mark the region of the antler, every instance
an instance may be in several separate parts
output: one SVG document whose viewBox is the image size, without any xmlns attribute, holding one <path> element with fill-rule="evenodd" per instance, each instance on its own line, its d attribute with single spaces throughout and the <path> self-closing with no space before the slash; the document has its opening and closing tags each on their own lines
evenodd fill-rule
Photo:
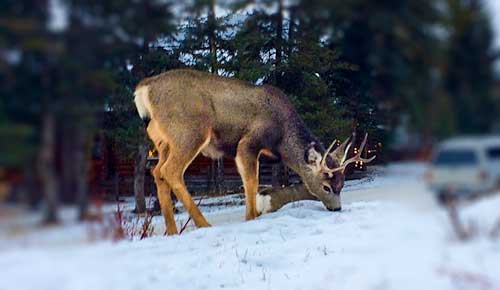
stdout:
<svg viewBox="0 0 500 290">
<path fill-rule="evenodd" d="M 348 145 L 340 162 L 338 168 L 331 169 L 327 168 L 324 167 L 324 169 L 331 173 L 339 171 L 344 171 L 346 167 L 350 164 L 355 162 L 360 161 L 364 163 L 368 163 L 372 161 L 377 157 L 375 156 L 367 159 L 361 158 L 361 155 L 363 151 L 366 144 L 368 134 L 365 134 L 365 136 L 357 153 L 355 156 L 347 160 L 346 159 L 350 146 L 351 148 L 352 142 Z M 336 151 L 345 144 L 346 144 L 347 140 L 345 142 L 331 154 L 337 153 L 335 151 Z"/>
<path fill-rule="evenodd" d="M 325 152 L 321 160 L 320 166 L 325 167 L 326 165 L 326 161 L 327 157 L 329 154 L 329 153 L 337 141 L 337 139 L 335 139 L 330 145 L 326 151 Z M 338 149 L 337 147 L 336 151 Z"/>
<path fill-rule="evenodd" d="M 350 148 L 350 143 L 348 143 L 350 139 L 350 137 L 349 137 L 338 147 L 331 153 L 332 157 L 336 158 L 336 159 L 340 160 L 346 155 L 346 151 Z"/>
<path fill-rule="evenodd" d="M 328 155 L 329 155 L 336 160 L 343 161 L 346 157 L 352 142 L 348 144 L 349 139 L 351 138 L 348 138 L 331 153 L 330 152 L 333 147 L 337 141 L 338 140 L 334 140 L 332 143 L 325 152 L 325 153 L 322 159 L 321 165 L 322 167 L 326 167 L 326 160 Z M 341 164 L 341 162 L 338 163 Z M 346 147 L 347 144 L 347 149 Z"/>
</svg>

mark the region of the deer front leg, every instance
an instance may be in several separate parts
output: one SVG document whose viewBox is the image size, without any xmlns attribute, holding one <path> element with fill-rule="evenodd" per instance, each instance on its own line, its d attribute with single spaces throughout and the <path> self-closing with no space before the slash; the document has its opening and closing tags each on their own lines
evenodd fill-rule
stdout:
<svg viewBox="0 0 500 290">
<path fill-rule="evenodd" d="M 256 152 L 250 148 L 249 144 L 242 140 L 238 146 L 237 155 L 235 159 L 238 171 L 242 179 L 244 187 L 245 194 L 246 210 L 246 220 L 250 220 L 254 219 L 259 215 L 256 208 L 256 196 L 258 189 L 259 182 L 258 175 L 259 166 L 258 157 L 258 152 Z"/>
</svg>

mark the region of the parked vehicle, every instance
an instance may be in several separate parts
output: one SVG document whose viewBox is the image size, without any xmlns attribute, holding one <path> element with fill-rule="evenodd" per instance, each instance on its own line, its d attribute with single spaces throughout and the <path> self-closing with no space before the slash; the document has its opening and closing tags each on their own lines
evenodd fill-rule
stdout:
<svg viewBox="0 0 500 290">
<path fill-rule="evenodd" d="M 497 188 L 500 184 L 500 136 L 491 136 L 489 137 L 463 137 L 450 139 L 439 145 L 432 159 L 429 170 L 426 174 L 426 179 L 429 186 L 436 195 L 439 201 L 443 201 L 448 197 L 466 198 L 472 196 L 489 192 Z"/>
</svg>

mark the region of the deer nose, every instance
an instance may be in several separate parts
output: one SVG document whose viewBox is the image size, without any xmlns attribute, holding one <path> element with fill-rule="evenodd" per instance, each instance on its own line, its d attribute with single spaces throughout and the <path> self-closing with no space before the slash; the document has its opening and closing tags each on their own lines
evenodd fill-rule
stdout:
<svg viewBox="0 0 500 290">
<path fill-rule="evenodd" d="M 334 208 L 328 207 L 326 208 L 330 211 L 337 212 L 341 211 L 342 208 L 340 207 Z"/>
</svg>

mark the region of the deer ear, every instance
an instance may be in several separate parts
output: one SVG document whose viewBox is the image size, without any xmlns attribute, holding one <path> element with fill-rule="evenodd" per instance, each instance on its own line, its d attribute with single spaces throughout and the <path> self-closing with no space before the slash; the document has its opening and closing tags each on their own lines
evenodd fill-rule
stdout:
<svg viewBox="0 0 500 290">
<path fill-rule="evenodd" d="M 306 161 L 310 166 L 319 167 L 321 162 L 322 156 L 315 148 L 316 144 L 317 143 L 314 142 L 310 143 L 305 153 L 305 159 Z"/>
</svg>

